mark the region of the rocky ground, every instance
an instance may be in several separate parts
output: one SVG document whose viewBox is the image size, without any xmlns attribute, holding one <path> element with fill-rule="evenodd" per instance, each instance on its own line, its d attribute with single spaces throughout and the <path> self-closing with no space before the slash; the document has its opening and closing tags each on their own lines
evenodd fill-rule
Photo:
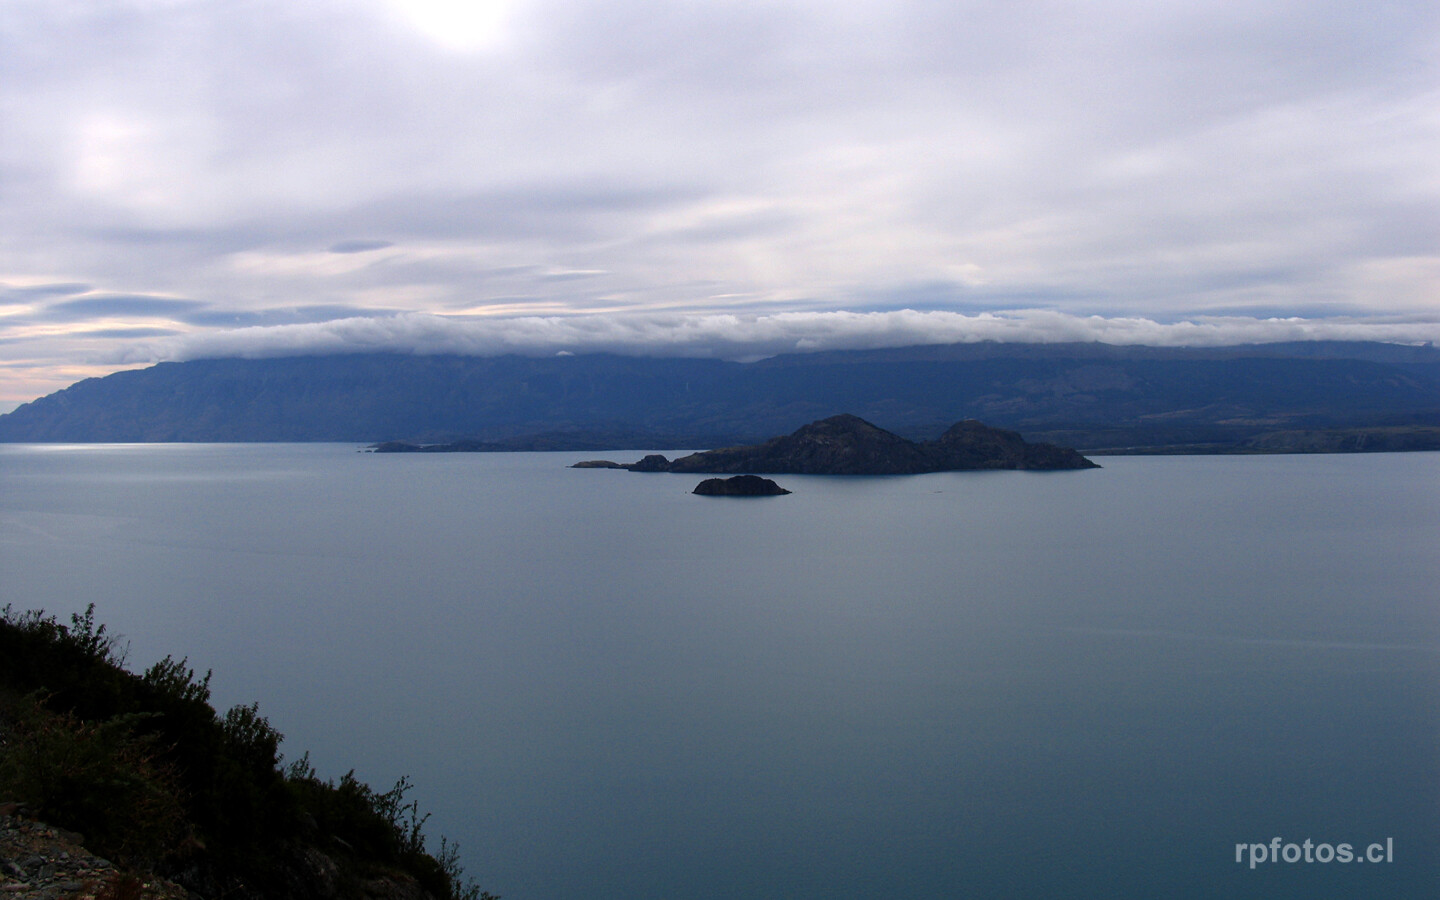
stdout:
<svg viewBox="0 0 1440 900">
<path fill-rule="evenodd" d="M 32 898 L 40 900 L 185 900 L 189 896 L 183 888 L 165 880 L 121 872 L 107 860 L 95 856 L 84 847 L 82 836 L 29 819 L 22 809 L 9 804 L 0 806 L 0 900 L 12 898 Z"/>
</svg>

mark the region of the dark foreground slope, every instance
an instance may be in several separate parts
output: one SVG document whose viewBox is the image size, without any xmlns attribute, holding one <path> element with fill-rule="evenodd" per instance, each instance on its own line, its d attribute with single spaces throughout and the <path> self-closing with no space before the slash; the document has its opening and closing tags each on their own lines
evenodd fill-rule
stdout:
<svg viewBox="0 0 1440 900">
<path fill-rule="evenodd" d="M 993 428 L 972 420 L 955 424 L 935 441 L 913 442 L 880 428 L 856 416 L 844 414 L 808 424 L 788 435 L 774 438 L 756 445 L 725 448 L 692 454 L 673 461 L 654 455 L 624 467 L 633 471 L 720 474 L 901 475 L 948 471 L 996 469 L 1054 470 L 1096 468 L 1095 464 L 1072 449 L 1027 442 L 1016 432 Z M 604 467 L 593 461 L 580 467 Z"/>
<path fill-rule="evenodd" d="M 168 363 L 79 383 L 0 417 L 0 441 L 406 441 L 424 444 L 466 439 L 485 449 L 715 446 L 754 441 L 842 411 L 882 422 L 908 438 L 930 438 L 957 420 L 974 419 L 1087 451 L 1144 447 L 1231 449 L 1273 432 L 1440 427 L 1440 352 L 1431 347 L 1316 342 L 1221 348 L 1118 347 L 1100 344 L 973 344 L 785 355 L 747 364 L 714 360 L 633 358 L 602 354 L 539 358 L 372 354 L 256 360 L 231 359 Z M 1430 438 L 1387 435 L 1391 444 L 1409 446 Z M 1307 446 L 1348 446 L 1309 438 L 1295 440 Z M 1254 443 L 1250 449 L 1274 449 L 1276 439 Z"/>
<path fill-rule="evenodd" d="M 89 611 L 65 625 L 38 613 L 15 613 L 8 605 L 0 611 L 0 805 L 20 805 L 39 820 L 83 835 L 87 849 L 131 872 L 160 874 L 183 886 L 193 898 L 239 900 L 485 900 L 489 895 L 462 881 L 454 848 L 443 842 L 437 854 L 428 853 L 417 806 L 404 800 L 410 784 L 404 779 L 388 792 L 378 792 L 347 774 L 338 783 L 319 779 L 306 757 L 281 767 L 278 747 L 283 737 L 251 705 L 234 707 L 221 717 L 209 704 L 209 675 L 198 678 L 185 662 L 166 658 L 138 676 L 123 668 L 123 656 Z M 138 896 L 115 885 L 108 896 Z"/>
</svg>

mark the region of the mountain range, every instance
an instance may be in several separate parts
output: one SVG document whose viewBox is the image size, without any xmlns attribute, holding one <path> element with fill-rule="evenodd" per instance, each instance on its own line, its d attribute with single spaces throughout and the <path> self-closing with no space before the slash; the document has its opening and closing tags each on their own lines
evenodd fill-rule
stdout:
<svg viewBox="0 0 1440 900">
<path fill-rule="evenodd" d="M 1326 449 L 1420 449 L 1440 445 L 1440 351 L 1433 347 L 1355 342 L 1301 342 L 1209 348 L 1172 348 L 1082 344 L 979 343 L 788 354 L 753 362 L 592 354 L 543 357 L 364 354 L 174 362 L 83 381 L 0 416 L 0 442 L 228 441 L 477 442 L 477 449 L 698 448 L 750 443 L 838 413 L 852 413 L 909 439 L 931 440 L 956 420 L 973 419 L 1086 452 Z"/>
</svg>

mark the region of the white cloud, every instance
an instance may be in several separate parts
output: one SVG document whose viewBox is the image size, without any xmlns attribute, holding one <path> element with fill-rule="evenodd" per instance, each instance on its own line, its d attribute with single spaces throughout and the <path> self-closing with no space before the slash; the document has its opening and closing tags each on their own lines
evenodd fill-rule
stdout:
<svg viewBox="0 0 1440 900">
<path fill-rule="evenodd" d="M 1411 343 L 1440 341 L 1440 321 L 1425 323 L 1303 318 L 1203 317 L 1162 323 L 1142 317 L 1079 316 L 1052 310 L 1019 310 L 973 314 L 908 310 L 877 312 L 790 312 L 755 315 L 625 315 L 492 318 L 459 318 L 413 313 L 382 317 L 355 317 L 323 322 L 202 332 L 133 345 L 113 362 L 130 364 L 214 357 L 260 357 L 367 352 L 480 355 L 609 352 L 633 355 L 670 355 L 750 359 L 782 353 L 972 342 L 1099 342 L 1124 345 L 1209 346 L 1307 340 L 1355 340 Z"/>
<path fill-rule="evenodd" d="M 514 13 L 515 0 L 387 0 L 386 5 L 395 16 L 441 47 L 455 52 L 470 52 L 491 50 L 503 44 L 507 38 L 511 18 Z"/>
<path fill-rule="evenodd" d="M 579 340 L 647 347 L 662 312 L 695 323 L 751 322 L 734 347 L 828 346 L 846 333 L 844 309 L 914 306 L 959 317 L 856 329 L 924 336 L 1032 330 L 1103 335 L 1212 335 L 1212 322 L 1313 320 L 1328 328 L 1403 319 L 1423 331 L 1440 306 L 1440 53 L 1440 7 L 1430 1 L 1177 4 L 1113 0 L 1078 5 L 857 0 L 708 3 L 578 0 L 223 2 L 8 0 L 0 33 L 0 284 L 84 284 L 103 294 L 181 297 L 246 321 L 275 321 L 274 309 L 407 310 L 413 341 L 428 333 L 418 323 L 455 311 L 504 313 L 513 324 L 423 340 L 527 347 L 586 322 Z M 59 342 L 10 328 L 0 319 L 0 366 L 21 361 L 59 371 L 132 353 L 115 320 L 103 332 Z M 379 321 L 269 334 L 263 341 L 357 342 L 402 326 Z M 685 346 L 729 347 L 714 323 L 660 329 Z M 195 330 L 173 347 L 250 347 L 242 333 Z M 1307 334 L 1312 326 L 1266 324 L 1251 333 Z M 1021 305 L 1055 312 L 992 315 Z"/>
</svg>

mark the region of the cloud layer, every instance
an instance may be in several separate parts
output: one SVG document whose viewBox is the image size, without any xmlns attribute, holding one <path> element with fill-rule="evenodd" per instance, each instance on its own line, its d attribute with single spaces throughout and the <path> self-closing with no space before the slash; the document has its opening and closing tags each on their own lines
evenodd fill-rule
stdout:
<svg viewBox="0 0 1440 900">
<path fill-rule="evenodd" d="M 148 334 L 175 332 L 168 348 L 250 346 L 258 326 L 272 345 L 439 321 L 451 340 L 504 348 L 519 337 L 459 339 L 458 334 L 571 333 L 572 342 L 646 348 L 705 332 L 707 346 L 827 345 L 852 320 L 913 334 L 996 327 L 982 313 L 1029 308 L 996 321 L 1139 323 L 1206 341 L 1213 322 L 1322 319 L 1335 327 L 1425 325 L 1440 309 L 1440 7 L 1427 1 L 1181 4 L 1110 0 L 1081 4 L 870 0 L 676 4 L 642 0 L 496 0 L 489 3 L 183 0 L 10 0 L 0 21 L 0 360 L 5 400 L 20 400 L 160 348 Z M 727 317 L 752 326 L 745 339 L 722 337 Z M 1085 333 L 1139 334 L 1149 327 L 1111 324 Z M 902 309 L 959 315 L 914 319 Z"/>
<path fill-rule="evenodd" d="M 1167 323 L 1139 317 L 1084 317 L 1051 310 L 1026 310 L 968 315 L 954 312 L 901 310 L 885 312 L 796 312 L 761 315 L 718 314 L 675 316 L 627 315 L 461 319 L 412 312 L 383 318 L 361 317 L 304 324 L 244 328 L 167 337 L 133 347 L 114 362 L 126 364 L 222 357 L 257 357 L 364 352 L 481 355 L 595 352 L 750 359 L 785 353 L 972 342 L 1100 342 L 1125 345 L 1211 346 L 1288 341 L 1331 340 L 1405 342 L 1440 341 L 1440 323 L 1210 317 Z"/>
</svg>

